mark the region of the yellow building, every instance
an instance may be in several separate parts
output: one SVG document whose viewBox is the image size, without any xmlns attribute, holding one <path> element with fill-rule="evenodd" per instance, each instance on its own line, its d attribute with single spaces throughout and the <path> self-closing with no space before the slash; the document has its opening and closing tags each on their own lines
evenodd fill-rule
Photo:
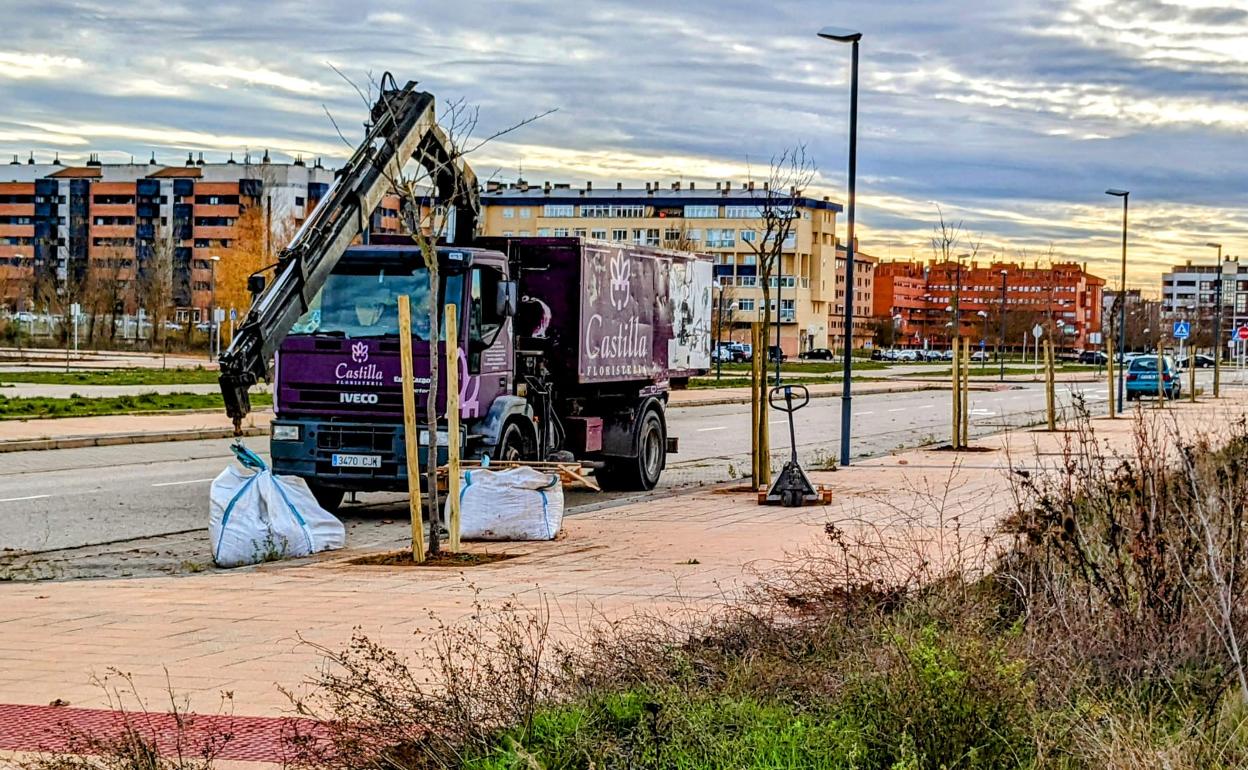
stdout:
<svg viewBox="0 0 1248 770">
<path fill-rule="evenodd" d="M 531 185 L 523 181 L 510 184 L 488 183 L 482 195 L 485 234 L 496 236 L 572 236 L 683 249 L 715 255 L 716 279 L 724 296 L 724 339 L 749 340 L 748 324 L 759 316 L 763 306 L 756 252 L 750 245 L 759 243 L 764 225 L 758 209 L 767 192 L 748 183 L 735 187 L 730 183 L 717 183 L 713 189 L 675 183 L 665 188 L 649 183 L 643 188 L 574 188 L 566 184 Z M 844 257 L 836 261 L 836 217 L 843 207 L 827 199 L 806 196 L 796 193 L 796 215 L 790 236 L 784 243 L 782 265 L 772 282 L 773 321 L 779 309 L 782 346 L 789 356 L 804 350 L 841 344 L 840 324 L 830 317 L 843 299 L 838 300 L 837 266 L 843 274 Z M 870 280 L 874 259 L 855 260 L 859 290 L 866 281 L 865 301 L 858 299 L 864 325 L 855 336 L 858 346 L 871 337 L 865 327 L 871 311 Z"/>
</svg>

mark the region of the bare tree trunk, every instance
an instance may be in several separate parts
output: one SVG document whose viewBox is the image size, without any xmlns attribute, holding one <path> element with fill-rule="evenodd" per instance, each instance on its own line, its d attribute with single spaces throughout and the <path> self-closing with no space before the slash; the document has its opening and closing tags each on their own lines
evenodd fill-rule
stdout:
<svg viewBox="0 0 1248 770">
<path fill-rule="evenodd" d="M 439 298 L 439 272 L 437 268 L 437 256 L 433 244 L 428 244 L 428 249 L 434 253 L 427 269 L 430 285 L 428 314 L 430 320 L 429 343 L 429 382 L 426 412 L 428 437 L 426 467 L 427 498 L 429 506 L 429 533 L 428 544 L 430 556 L 437 556 L 440 552 L 440 508 L 437 482 L 438 474 L 438 442 L 437 438 L 438 418 L 437 404 L 440 367 L 439 345 L 440 331 L 439 317 L 441 310 Z"/>
</svg>

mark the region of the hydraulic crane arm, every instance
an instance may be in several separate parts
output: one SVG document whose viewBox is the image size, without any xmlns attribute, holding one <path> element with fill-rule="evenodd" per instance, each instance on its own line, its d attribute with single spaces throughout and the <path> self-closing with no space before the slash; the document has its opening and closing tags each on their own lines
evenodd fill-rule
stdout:
<svg viewBox="0 0 1248 770">
<path fill-rule="evenodd" d="M 339 260 L 383 198 L 394 187 L 408 158 L 416 157 L 429 173 L 438 200 L 454 209 L 449 242 L 468 243 L 474 236 L 480 211 L 475 177 L 436 122 L 433 95 L 415 90 L 415 81 L 398 90 L 388 72 L 382 79 L 382 91 L 371 113 L 371 124 L 367 136 L 338 175 L 331 188 L 280 255 L 274 282 L 256 298 L 227 350 L 221 355 L 219 381 L 228 415 L 232 418 L 237 433 L 250 410 L 249 387 L 268 376 L 268 363 L 299 316 L 303 314 Z"/>
</svg>

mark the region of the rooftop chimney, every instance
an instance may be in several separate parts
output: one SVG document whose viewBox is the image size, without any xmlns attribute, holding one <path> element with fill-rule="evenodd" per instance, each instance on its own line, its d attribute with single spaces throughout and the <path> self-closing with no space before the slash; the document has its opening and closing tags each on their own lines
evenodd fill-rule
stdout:
<svg viewBox="0 0 1248 770">
<path fill-rule="evenodd" d="M 486 183 L 486 193 L 493 193 L 498 192 L 501 188 L 501 182 L 494 180 L 488 180 Z"/>
<path fill-rule="evenodd" d="M 516 184 L 521 192 L 528 192 L 529 186 L 527 180 L 522 179 L 518 179 Z"/>
<path fill-rule="evenodd" d="M 54 154 L 54 159 L 52 163 L 52 165 L 58 166 L 62 165 L 60 161 L 59 160 L 59 152 L 58 152 Z"/>
<path fill-rule="evenodd" d="M 194 166 L 193 153 L 188 152 L 188 157 L 185 163 L 185 166 L 190 167 Z"/>
<path fill-rule="evenodd" d="M 298 166 L 303 167 L 306 165 L 302 158 L 301 154 L 298 154 L 295 159 L 293 163 L 294 166 Z"/>
<path fill-rule="evenodd" d="M 752 180 L 748 182 L 748 190 L 752 192 L 754 191 L 754 186 L 755 188 L 754 180 L 753 182 Z"/>
<path fill-rule="evenodd" d="M 97 153 L 90 153 L 87 161 L 85 165 L 88 167 L 98 167 L 102 166 Z"/>
<path fill-rule="evenodd" d="M 549 195 L 552 188 L 551 184 L 548 180 L 544 182 L 543 187 L 543 191 L 545 195 Z"/>
<path fill-rule="evenodd" d="M 765 192 L 769 191 L 769 181 L 764 181 L 763 184 L 763 189 Z"/>
<path fill-rule="evenodd" d="M 20 162 L 17 154 L 13 154 L 12 159 L 10 165 L 20 165 Z"/>
<path fill-rule="evenodd" d="M 592 181 L 587 181 L 585 187 L 586 192 L 588 192 L 592 191 Z"/>
<path fill-rule="evenodd" d="M 201 167 L 205 164 L 202 150 L 198 155 L 198 159 L 196 163 L 197 166 Z"/>
<path fill-rule="evenodd" d="M 236 165 L 236 162 L 233 157 L 233 153 L 231 152 L 227 161 L 227 165 Z"/>
<path fill-rule="evenodd" d="M 153 150 L 149 159 L 149 165 L 157 165 L 155 155 Z"/>
<path fill-rule="evenodd" d="M 617 182 L 616 188 L 617 192 L 622 190 L 622 182 Z"/>
<path fill-rule="evenodd" d="M 646 181 L 645 186 L 645 191 L 649 194 L 651 190 L 650 189 L 650 183 Z"/>
<path fill-rule="evenodd" d="M 261 162 L 263 164 L 267 164 L 271 163 L 271 161 L 268 149 L 266 148 L 263 156 Z"/>
<path fill-rule="evenodd" d="M 33 151 L 32 151 L 29 156 L 27 163 L 27 165 L 34 165 L 35 163 L 33 156 Z"/>
<path fill-rule="evenodd" d="M 324 167 L 322 163 L 322 159 L 319 157 L 317 157 L 315 163 L 314 168 L 319 169 L 323 169 Z"/>
<path fill-rule="evenodd" d="M 722 189 L 722 183 L 720 182 L 716 182 L 716 191 L 721 191 Z"/>
<path fill-rule="evenodd" d="M 695 184 L 694 182 L 690 182 L 689 186 L 689 190 L 692 191 L 695 189 Z"/>
</svg>

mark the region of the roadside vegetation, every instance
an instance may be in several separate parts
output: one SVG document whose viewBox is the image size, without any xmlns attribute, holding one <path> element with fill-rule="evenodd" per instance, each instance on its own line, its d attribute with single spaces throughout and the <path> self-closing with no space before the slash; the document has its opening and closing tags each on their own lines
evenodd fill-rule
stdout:
<svg viewBox="0 0 1248 770">
<path fill-rule="evenodd" d="M 1015 513 L 989 531 L 946 510 L 941 490 L 916 490 L 913 507 L 886 523 L 853 520 L 826 524 L 821 545 L 766 570 L 743 596 L 716 610 L 667 608 L 586 629 L 574 644 L 555 643 L 549 612 L 475 607 L 465 622 L 440 628 L 412 659 L 358 634 L 344 649 L 316 647 L 327 659 L 308 698 L 292 696 L 296 714 L 321 721 L 292 723 L 289 766 L 331 770 L 677 768 L 853 768 L 880 770 L 1035 768 L 1217 770 L 1248 766 L 1248 679 L 1242 650 L 1248 625 L 1248 534 L 1241 511 L 1248 496 L 1248 426 L 1242 421 L 1216 436 L 1181 436 L 1160 417 L 1137 417 L 1133 452 L 1110 456 L 1083 418 L 1068 437 L 1064 455 L 1048 470 L 1013 470 Z M 128 761 L 72 766 L 126 770 L 159 766 Z M 71 766 L 34 763 L 35 770 Z"/>
<path fill-rule="evenodd" d="M 35 397 L 21 398 L 8 398 L 0 395 L 0 420 L 57 418 L 139 413 L 161 411 L 209 410 L 224 410 L 222 396 L 217 393 L 198 394 L 188 393 L 154 394 L 142 394 L 92 398 L 75 395 L 68 398 Z M 253 393 L 251 399 L 253 406 L 271 406 L 271 394 Z"/>
<path fill-rule="evenodd" d="M 764 574 L 745 598 L 717 614 L 664 612 L 605 625 L 571 648 L 552 643 L 544 615 L 474 613 L 472 624 L 443 629 L 428 656 L 412 662 L 360 635 L 344 650 L 330 650 L 315 695 L 297 704 L 303 715 L 327 719 L 328 735 L 296 741 L 301 765 L 334 768 L 773 768 L 1233 768 L 1248 765 L 1248 685 L 1241 648 L 1248 625 L 1248 548 L 1241 508 L 1248 495 L 1248 427 L 1240 423 L 1230 437 L 1185 439 L 1157 423 L 1139 423 L 1132 459 L 1106 455 L 1084 421 L 1055 472 L 1016 471 L 1017 512 L 993 532 L 945 517 L 937 491 L 886 530 L 858 524 L 826 525 L 824 545 Z"/>
<path fill-rule="evenodd" d="M 218 371 L 197 367 L 193 369 L 130 368 L 84 371 L 24 370 L 20 371 L 0 372 L 0 382 L 7 383 L 61 384 L 95 386 L 165 385 L 176 384 L 205 384 L 217 382 Z"/>
</svg>

